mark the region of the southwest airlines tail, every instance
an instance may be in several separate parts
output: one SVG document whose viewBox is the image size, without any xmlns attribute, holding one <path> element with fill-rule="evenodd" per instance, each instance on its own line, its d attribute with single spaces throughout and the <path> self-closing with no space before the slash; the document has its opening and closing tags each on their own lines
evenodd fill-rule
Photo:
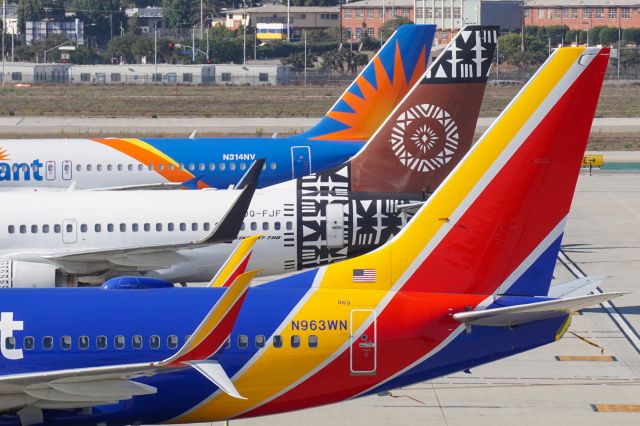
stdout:
<svg viewBox="0 0 640 426">
<path fill-rule="evenodd" d="M 369 265 L 389 265 L 389 269 L 381 267 L 380 277 L 397 289 L 438 293 L 459 293 L 485 295 L 498 294 L 525 296 L 547 296 L 556 257 L 565 226 L 609 57 L 608 48 L 561 48 L 553 54 L 424 205 L 407 227 L 400 232 L 390 244 L 375 252 L 344 263 L 347 268 L 360 268 Z"/>
<path fill-rule="evenodd" d="M 390 193 L 394 192 L 411 193 L 432 193 L 471 147 L 483 96 L 497 41 L 497 27 L 469 26 L 462 29 L 431 65 L 387 118 L 361 151 L 350 160 L 352 191 Z"/>
<path fill-rule="evenodd" d="M 423 74 L 427 66 L 435 32 L 435 25 L 403 25 L 393 34 L 317 125 L 302 134 L 306 138 L 320 140 L 367 141 L 379 126 L 414 84 Z"/>
</svg>

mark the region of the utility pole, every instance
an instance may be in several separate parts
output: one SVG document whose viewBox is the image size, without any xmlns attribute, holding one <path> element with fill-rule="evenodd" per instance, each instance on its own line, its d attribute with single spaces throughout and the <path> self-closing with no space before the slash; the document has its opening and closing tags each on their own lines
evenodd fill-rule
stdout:
<svg viewBox="0 0 640 426">
<path fill-rule="evenodd" d="M 196 63 L 195 62 L 196 51 L 195 50 L 195 24 L 194 27 L 192 29 L 192 64 Z"/>
<path fill-rule="evenodd" d="M 306 29 L 303 30 L 304 34 L 304 84 L 306 87 L 307 81 L 307 40 Z"/>
<path fill-rule="evenodd" d="M 287 0 L 287 40 L 290 41 L 290 0 Z"/>
<path fill-rule="evenodd" d="M 257 63 L 257 28 L 254 28 L 254 64 Z"/>
<path fill-rule="evenodd" d="M 154 22 L 154 63 L 155 67 L 154 78 L 151 80 L 155 80 L 157 75 L 157 24 L 158 23 Z"/>
<path fill-rule="evenodd" d="M 617 63 L 617 78 L 619 81 L 620 77 L 620 73 L 621 51 L 621 29 L 622 28 L 618 27 L 618 34 Z"/>
<path fill-rule="evenodd" d="M 202 40 L 204 36 L 203 17 L 203 4 L 204 0 L 201 0 L 200 15 L 200 40 Z"/>
<path fill-rule="evenodd" d="M 246 26 L 247 25 L 243 26 L 243 65 L 246 64 Z"/>
<path fill-rule="evenodd" d="M 6 21 L 6 0 L 3 0 L 2 23 L 2 86 L 6 85 L 5 84 L 5 43 Z"/>
</svg>

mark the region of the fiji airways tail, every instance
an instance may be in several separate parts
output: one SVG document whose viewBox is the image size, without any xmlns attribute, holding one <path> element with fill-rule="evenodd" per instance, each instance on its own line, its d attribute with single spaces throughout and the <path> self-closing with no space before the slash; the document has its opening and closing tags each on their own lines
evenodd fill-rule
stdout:
<svg viewBox="0 0 640 426">
<path fill-rule="evenodd" d="M 432 193 L 471 147 L 475 129 L 497 41 L 497 26 L 468 26 L 459 32 L 390 114 L 363 148 L 349 163 L 352 181 L 352 190 L 358 192 L 395 193 Z"/>
<path fill-rule="evenodd" d="M 423 74 L 427 66 L 435 32 L 435 25 L 403 25 L 393 34 L 317 125 L 302 134 L 304 138 L 320 140 L 365 141 L 369 139 L 388 115 L 414 84 Z"/>
</svg>

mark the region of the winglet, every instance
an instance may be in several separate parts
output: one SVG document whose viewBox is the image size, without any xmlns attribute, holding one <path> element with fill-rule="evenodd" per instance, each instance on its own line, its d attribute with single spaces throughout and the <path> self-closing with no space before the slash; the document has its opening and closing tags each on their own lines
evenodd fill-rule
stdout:
<svg viewBox="0 0 640 426">
<path fill-rule="evenodd" d="M 261 172 L 264 169 L 265 159 L 261 158 L 254 161 L 253 163 L 237 184 L 235 185 L 234 189 L 244 189 L 251 186 L 251 185 L 256 186 Z"/>
<path fill-rule="evenodd" d="M 247 172 L 236 186 L 236 190 L 241 188 L 242 192 L 210 234 L 203 239 L 194 243 L 194 246 L 199 246 L 232 241 L 236 238 L 241 228 L 244 219 L 256 189 L 258 181 L 265 159 L 257 159 L 251 166 Z"/>
<path fill-rule="evenodd" d="M 217 352 L 224 344 L 232 330 L 252 280 L 259 271 L 251 271 L 239 275 L 231 285 L 227 288 L 222 296 L 212 308 L 187 341 L 175 355 L 159 363 L 163 366 L 176 366 L 190 362 L 205 360 Z"/>
<path fill-rule="evenodd" d="M 202 180 L 203 176 L 199 175 L 195 177 L 182 183 L 180 186 L 187 189 L 195 190 L 199 189 L 199 185 Z"/>
<path fill-rule="evenodd" d="M 224 264 L 210 282 L 208 286 L 211 287 L 227 287 L 232 284 L 237 277 L 245 272 L 247 266 L 255 244 L 260 237 L 259 235 L 255 236 L 251 236 L 242 240 L 238 246 L 228 258 Z"/>
</svg>

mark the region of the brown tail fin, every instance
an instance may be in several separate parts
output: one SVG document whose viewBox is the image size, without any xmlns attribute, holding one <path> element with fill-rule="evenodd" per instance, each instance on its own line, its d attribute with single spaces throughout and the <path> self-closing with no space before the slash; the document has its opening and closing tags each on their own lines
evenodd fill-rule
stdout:
<svg viewBox="0 0 640 426">
<path fill-rule="evenodd" d="M 498 27 L 468 26 L 459 32 L 395 109 L 359 153 L 350 161 L 352 190 L 359 192 L 409 193 L 431 193 L 470 149 L 497 41 Z"/>
</svg>

